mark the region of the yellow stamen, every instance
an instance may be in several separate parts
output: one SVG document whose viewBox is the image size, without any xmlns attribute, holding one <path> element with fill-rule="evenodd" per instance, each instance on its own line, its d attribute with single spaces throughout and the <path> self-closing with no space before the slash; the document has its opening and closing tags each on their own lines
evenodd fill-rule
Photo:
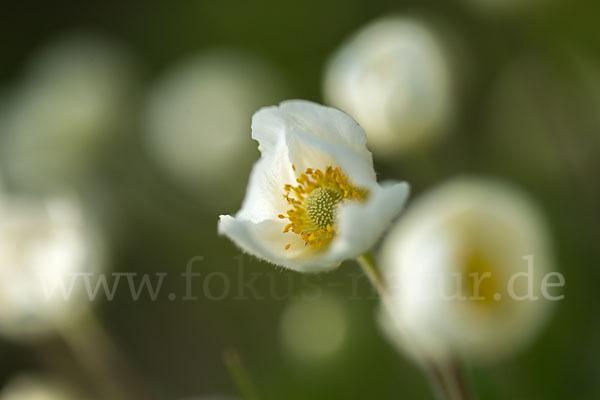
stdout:
<svg viewBox="0 0 600 400">
<path fill-rule="evenodd" d="M 342 172 L 340 167 L 327 166 L 324 172 L 319 169 L 307 168 L 305 172 L 296 179 L 298 185 L 294 186 L 288 184 L 284 186 L 284 197 L 292 208 L 286 211 L 286 216 L 282 214 L 277 216 L 281 219 L 286 219 L 290 221 L 284 229 L 284 233 L 292 232 L 301 236 L 307 247 L 318 249 L 330 243 L 336 233 L 336 214 L 339 206 L 348 201 L 356 201 L 361 202 L 365 201 L 368 195 L 368 190 L 354 186 Z M 289 249 L 292 244 L 286 244 L 285 249 Z M 292 168 L 296 173 L 296 169 L 293 164 Z"/>
</svg>

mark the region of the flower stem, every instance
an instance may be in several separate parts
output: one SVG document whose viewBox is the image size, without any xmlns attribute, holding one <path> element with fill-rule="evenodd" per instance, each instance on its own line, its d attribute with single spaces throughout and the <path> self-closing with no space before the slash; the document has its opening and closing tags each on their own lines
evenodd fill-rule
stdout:
<svg viewBox="0 0 600 400">
<path fill-rule="evenodd" d="M 143 385 L 110 336 L 88 307 L 82 312 L 80 323 L 75 326 L 65 326 L 57 327 L 64 341 L 83 369 L 98 386 L 100 394 L 106 398 L 117 400 L 146 399 L 151 398 L 145 390 Z"/>
<path fill-rule="evenodd" d="M 361 267 L 363 271 L 379 294 L 382 299 L 383 300 L 389 296 L 387 289 L 384 283 L 379 270 L 377 267 L 375 259 L 371 253 L 365 253 L 357 258 L 358 263 Z"/>
<path fill-rule="evenodd" d="M 473 398 L 470 391 L 463 366 L 460 364 L 456 358 L 455 358 L 450 361 L 450 379 L 455 388 L 456 398 L 459 400 L 469 400 Z"/>
<path fill-rule="evenodd" d="M 403 328 L 402 323 L 398 318 L 395 309 L 395 305 L 376 263 L 375 259 L 370 252 L 357 257 L 357 261 L 375 289 L 377 290 L 382 302 L 388 313 L 393 319 L 400 334 L 406 337 L 411 337 Z M 452 400 L 455 398 L 452 394 L 452 389 L 448 382 L 448 378 L 449 374 L 442 369 L 422 348 L 418 350 L 422 357 L 422 366 L 427 377 L 430 385 L 437 399 L 442 400 Z M 459 399 L 462 400 L 468 400 L 467 396 Z M 412 340 L 413 344 L 416 345 L 416 341 Z"/>
<path fill-rule="evenodd" d="M 224 362 L 240 394 L 244 400 L 258 400 L 259 398 L 254 385 L 237 352 L 231 348 L 224 351 L 223 356 Z"/>
</svg>

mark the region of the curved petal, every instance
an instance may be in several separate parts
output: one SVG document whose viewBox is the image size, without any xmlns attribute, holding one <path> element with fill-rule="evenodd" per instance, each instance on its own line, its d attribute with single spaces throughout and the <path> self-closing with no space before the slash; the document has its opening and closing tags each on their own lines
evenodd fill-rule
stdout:
<svg viewBox="0 0 600 400">
<path fill-rule="evenodd" d="M 289 207 L 283 196 L 283 189 L 285 185 L 294 182 L 295 176 L 290 163 L 284 141 L 277 142 L 272 151 L 267 152 L 263 152 L 260 159 L 256 162 L 250 174 L 249 181 L 246 194 L 240 210 L 236 215 L 237 218 L 254 222 L 259 222 L 265 220 L 273 220 L 277 219 L 277 215 L 283 212 Z"/>
<path fill-rule="evenodd" d="M 369 200 L 363 204 L 348 204 L 341 207 L 339 217 L 339 231 L 322 262 L 334 262 L 345 259 L 357 257 L 371 249 L 375 243 L 389 226 L 392 221 L 401 211 L 408 197 L 410 190 L 409 186 L 406 182 L 398 183 L 387 182 L 374 189 Z"/>
<path fill-rule="evenodd" d="M 323 271 L 335 268 L 341 262 L 333 263 L 321 260 L 317 251 L 304 247 L 304 241 L 296 234 L 283 234 L 283 225 L 277 221 L 266 220 L 258 223 L 239 219 L 228 216 L 221 216 L 218 225 L 219 234 L 227 236 L 244 251 L 262 260 L 294 270 L 304 272 L 314 272 Z M 293 244 L 289 250 L 284 250 L 287 243 Z"/>
<path fill-rule="evenodd" d="M 372 156 L 366 146 L 366 134 L 358 124 L 348 115 L 337 109 L 302 100 L 283 101 L 279 106 L 266 107 L 258 111 L 253 118 L 252 129 L 253 138 L 260 143 L 259 150 L 264 154 L 277 148 L 280 141 L 284 140 L 288 148 L 290 162 L 296 166 L 298 172 L 302 172 L 308 168 L 316 168 L 323 169 L 328 165 L 341 167 L 355 183 L 362 185 L 372 184 L 375 180 L 375 175 L 372 164 Z"/>
<path fill-rule="evenodd" d="M 282 102 L 279 106 L 272 106 L 263 108 L 254 115 L 252 125 L 252 137 L 261 143 L 261 151 L 268 151 L 284 132 L 291 133 L 298 131 L 328 143 L 345 146 L 351 151 L 363 156 L 366 161 L 371 161 L 371 154 L 366 148 L 367 141 L 365 132 L 350 116 L 337 109 L 320 105 L 309 101 L 301 100 L 290 100 Z"/>
<path fill-rule="evenodd" d="M 327 166 L 335 167 L 339 166 L 355 185 L 365 187 L 373 186 L 376 182 L 375 174 L 371 159 L 367 160 L 359 154 L 350 150 L 346 147 L 333 144 L 305 134 L 300 131 L 289 137 L 287 141 L 290 161 L 291 160 L 299 173 L 304 171 L 308 168 L 325 170 Z"/>
</svg>

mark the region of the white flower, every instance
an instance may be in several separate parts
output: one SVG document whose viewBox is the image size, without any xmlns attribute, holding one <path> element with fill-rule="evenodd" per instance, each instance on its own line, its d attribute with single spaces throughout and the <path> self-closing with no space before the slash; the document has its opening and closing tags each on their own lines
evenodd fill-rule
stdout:
<svg viewBox="0 0 600 400">
<path fill-rule="evenodd" d="M 332 57 L 327 65 L 324 82 L 324 95 L 327 102 L 347 112 L 363 126 L 368 134 L 369 144 L 378 156 L 390 157 L 400 152 L 407 152 L 430 142 L 442 134 L 449 115 L 450 101 L 450 87 L 449 66 L 440 41 L 427 25 L 417 20 L 399 17 L 385 17 L 367 25 L 349 39 Z"/>
<path fill-rule="evenodd" d="M 262 109 L 255 114 L 252 121 L 252 137 L 259 142 L 261 157 L 252 170 L 242 208 L 235 216 L 220 216 L 219 233 L 226 235 L 244 250 L 264 260 L 299 271 L 320 271 L 334 268 L 344 260 L 356 257 L 371 249 L 390 222 L 401 211 L 409 191 L 407 183 L 377 184 L 371 154 L 367 149 L 365 133 L 349 116 L 338 110 L 306 101 L 295 100 Z"/>
<path fill-rule="evenodd" d="M 248 177 L 238 171 L 250 168 L 256 156 L 256 148 L 249 135 L 248 122 L 255 111 L 261 107 L 283 100 L 284 83 L 276 69 L 252 54 L 226 49 L 220 49 L 199 54 L 185 59 L 175 65 L 153 86 L 144 110 L 144 137 L 146 147 L 150 155 L 172 180 L 195 193 L 201 194 L 203 200 L 220 206 L 237 204 L 243 194 L 243 183 Z M 208 186 L 211 194 L 207 195 Z"/>
<path fill-rule="evenodd" d="M 54 332 L 57 327 L 61 327 L 73 320 L 89 303 L 82 280 L 77 274 L 101 272 L 103 264 L 103 247 L 96 231 L 85 217 L 78 203 L 69 198 L 54 198 L 45 200 L 17 197 L 13 195 L 0 196 L 0 334 L 15 340 L 28 339 Z M 64 299 L 61 283 L 66 292 L 72 291 L 67 300 Z M 71 278 L 74 284 L 71 288 Z"/>
<path fill-rule="evenodd" d="M 397 320 L 403 329 L 403 338 L 398 334 L 392 336 L 406 351 L 418 357 L 419 348 L 427 351 L 430 357 L 445 358 L 454 355 L 462 355 L 478 360 L 493 360 L 511 353 L 527 342 L 538 330 L 546 318 L 550 303 L 540 295 L 541 280 L 552 267 L 546 227 L 537 209 L 526 196 L 504 184 L 472 179 L 463 179 L 449 182 L 416 200 L 387 238 L 382 249 L 382 269 L 393 298 Z M 516 296 L 526 296 L 529 289 L 529 279 L 522 275 L 531 273 L 532 295 L 538 296 L 538 300 L 521 300 Z M 533 256 L 532 272 L 529 267 L 527 256 Z M 388 332 L 393 331 L 386 322 Z M 477 290 L 475 280 L 480 282 Z"/>
<path fill-rule="evenodd" d="M 72 35 L 52 43 L 33 56 L 25 72 L 23 81 L 13 89 L 12 94 L 5 99 L 5 119 L 0 137 L 0 162 L 5 168 L 10 180 L 28 188 L 52 188 L 55 184 L 71 183 L 81 177 L 93 163 L 94 159 L 112 135 L 123 130 L 131 115 L 130 101 L 134 91 L 135 69 L 127 53 L 109 41 L 91 36 Z"/>
</svg>

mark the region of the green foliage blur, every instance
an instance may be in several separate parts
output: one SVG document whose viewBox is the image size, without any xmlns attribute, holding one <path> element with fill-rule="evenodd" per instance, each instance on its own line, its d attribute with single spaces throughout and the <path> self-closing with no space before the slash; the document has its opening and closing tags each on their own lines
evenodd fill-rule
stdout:
<svg viewBox="0 0 600 400">
<path fill-rule="evenodd" d="M 599 184 L 600 156 L 600 3 L 596 1 L 541 1 L 539 6 L 513 12 L 483 11 L 471 5 L 477 1 L 362 0 L 286 1 L 185 1 L 169 2 L 6 1 L 0 7 L 0 89 L 20 79 L 23 67 L 30 54 L 53 38 L 67 32 L 97 32 L 113 38 L 131 50 L 140 64 L 140 96 L 171 64 L 190 54 L 219 47 L 238 48 L 258 55 L 280 69 L 288 81 L 287 98 L 302 98 L 322 103 L 322 74 L 326 60 L 348 35 L 373 19 L 390 13 L 423 16 L 450 27 L 460 42 L 460 88 L 456 97 L 454 122 L 444 140 L 429 150 L 384 161 L 374 157 L 379 178 L 410 181 L 415 196 L 436 184 L 456 175 L 470 174 L 498 177 L 524 188 L 539 204 L 551 224 L 557 266 L 566 278 L 565 299 L 556 304 L 554 315 L 533 344 L 517 355 L 495 365 L 468 368 L 479 398 L 493 400 L 518 399 L 572 399 L 591 400 L 600 398 L 600 289 L 600 189 Z M 128 131 L 115 139 L 79 192 L 106 226 L 111 259 L 110 270 L 143 273 L 169 272 L 159 299 L 133 301 L 123 285 L 112 302 L 96 300 L 95 311 L 153 399 L 193 398 L 216 393 L 235 394 L 237 390 L 223 360 L 224 351 L 236 349 L 262 400 L 433 398 L 420 371 L 386 342 L 374 322 L 378 303 L 365 278 L 357 281 L 361 300 L 346 300 L 353 292 L 351 274 L 361 272 L 354 262 L 346 262 L 338 271 L 310 278 L 323 292 L 340 298 L 347 330 L 339 350 L 325 358 L 300 360 L 287 351 L 281 337 L 281 319 L 291 299 L 268 295 L 273 286 L 284 292 L 289 285 L 301 292 L 304 277 L 243 255 L 228 239 L 216 236 L 217 215 L 234 213 L 243 199 L 245 185 L 233 189 L 234 203 L 218 199 L 209 184 L 193 194 L 172 182 L 151 160 L 141 143 L 141 125 L 134 121 Z M 19 371 L 46 371 L 51 359 L 52 373 L 90 387 L 94 384 L 77 367 L 61 339 L 52 337 L 27 345 L 0 340 L 0 386 Z M 186 294 L 185 280 L 179 278 L 190 258 L 204 256 L 197 266 L 203 276 L 220 271 L 235 280 L 241 270 L 247 282 L 255 272 L 262 274 L 253 287 L 268 298 L 237 300 L 233 295 L 217 302 L 200 296 L 195 301 L 169 300 L 166 293 Z M 242 182 L 250 172 L 246 169 L 238 171 Z M 202 278 L 195 284 L 200 291 Z"/>
</svg>

